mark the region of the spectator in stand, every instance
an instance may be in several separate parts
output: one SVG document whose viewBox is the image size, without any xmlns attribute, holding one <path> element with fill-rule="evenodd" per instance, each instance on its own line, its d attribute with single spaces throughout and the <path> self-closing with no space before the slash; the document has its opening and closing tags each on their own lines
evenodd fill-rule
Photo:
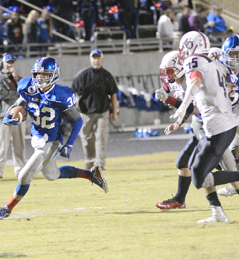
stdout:
<svg viewBox="0 0 239 260">
<path fill-rule="evenodd" d="M 25 46 L 28 43 L 37 43 L 37 39 L 38 29 L 39 29 L 37 21 L 38 21 L 39 17 L 40 16 L 38 11 L 34 10 L 31 10 L 27 17 L 27 18 L 23 27 L 23 31 L 24 35 L 23 42 Z M 29 49 L 33 50 L 36 50 L 36 47 L 32 47 Z"/>
<path fill-rule="evenodd" d="M 2 45 L 4 40 L 4 35 L 3 37 L 4 31 L 3 23 L 4 25 L 3 20 L 3 12 L 0 8 L 0 45 Z M 3 52 L 3 48 L 1 46 L 0 51 L 1 52 Z"/>
<path fill-rule="evenodd" d="M 22 44 L 23 39 L 22 24 L 20 17 L 20 15 L 18 11 L 13 11 L 10 16 L 10 19 L 7 20 L 4 25 L 4 42 L 3 42 L 5 46 L 17 44 Z M 17 51 L 21 48 L 19 47 L 7 47 L 8 52 L 10 51 L 12 52 Z"/>
<path fill-rule="evenodd" d="M 53 8 L 54 10 L 54 14 L 70 22 L 72 22 L 73 18 L 73 13 L 74 5 L 72 0 L 50 0 L 50 4 Z M 72 27 L 65 23 L 59 20 L 55 19 L 53 21 L 53 26 L 56 31 L 64 35 L 69 37 L 74 38 L 74 33 Z M 57 41 L 65 41 L 61 38 L 57 38 Z"/>
<path fill-rule="evenodd" d="M 79 12 L 81 18 L 84 22 L 84 27 L 85 31 L 84 34 L 84 38 L 86 41 L 90 41 L 92 36 L 94 26 L 96 19 L 96 15 L 97 1 L 95 0 L 79 0 L 78 12 Z"/>
<path fill-rule="evenodd" d="M 0 3 L 0 5 L 12 11 L 18 11 L 20 13 L 25 13 L 26 11 L 25 5 L 16 0 L 2 0 Z"/>
<path fill-rule="evenodd" d="M 149 11 L 150 11 L 150 9 L 154 4 L 155 1 L 151 0 L 139 0 L 140 4 L 140 6 L 141 8 L 146 10 Z"/>
<path fill-rule="evenodd" d="M 4 30 L 3 23 L 4 25 L 3 20 L 3 12 L 0 8 L 0 43 L 3 44 L 3 38 L 4 40 L 3 36 Z"/>
<path fill-rule="evenodd" d="M 123 30 L 125 30 L 127 34 L 128 38 L 136 38 L 137 19 L 138 15 L 137 16 L 138 5 L 137 1 L 133 0 L 119 0 L 118 3 L 118 14 L 119 22 Z"/>
<path fill-rule="evenodd" d="M 36 6 L 43 9 L 45 6 L 49 5 L 49 0 L 27 0 L 27 2 Z M 32 8 L 27 6 L 28 5 L 24 5 L 24 10 L 25 8 L 27 14 L 28 13 L 32 10 Z"/>
<path fill-rule="evenodd" d="M 200 32 L 204 32 L 204 27 L 207 23 L 207 18 L 208 12 L 207 8 L 203 7 L 202 5 L 198 5 L 196 8 L 196 13 L 195 15 L 191 14 L 188 19 L 189 21 L 189 25 L 191 26 L 192 30 L 195 30 Z"/>
<path fill-rule="evenodd" d="M 169 37 L 175 35 L 176 35 L 180 36 L 181 34 L 182 33 L 178 32 L 178 23 L 176 17 L 176 15 L 174 9 L 170 8 L 168 8 L 163 15 L 161 15 L 158 21 L 157 32 L 157 37 Z"/>
<path fill-rule="evenodd" d="M 43 43 L 49 43 L 53 42 L 53 26 L 52 19 L 50 15 L 50 10 L 44 8 L 39 19 L 38 20 L 39 29 L 38 36 L 38 42 Z"/>
<path fill-rule="evenodd" d="M 37 37 L 37 41 L 40 43 L 51 44 L 49 43 L 53 42 L 53 26 L 52 19 L 50 15 L 50 10 L 44 8 L 39 19 L 38 20 L 38 26 L 39 28 Z M 41 55 L 41 56 L 45 56 L 47 52 L 48 48 L 46 45 L 44 46 L 39 47 L 39 51 Z"/>
<path fill-rule="evenodd" d="M 179 19 L 179 31 L 183 34 L 184 34 L 192 30 L 193 30 L 189 23 L 189 15 L 191 14 L 191 10 L 190 6 L 185 6 L 182 11 L 182 14 Z"/>
<path fill-rule="evenodd" d="M 210 13 L 207 17 L 209 29 L 208 28 L 208 33 L 227 33 L 228 31 L 228 27 L 227 29 L 226 23 L 222 16 L 221 17 L 222 12 L 222 8 L 218 6 L 214 6 L 216 7 L 213 7 L 213 12 Z"/>
</svg>

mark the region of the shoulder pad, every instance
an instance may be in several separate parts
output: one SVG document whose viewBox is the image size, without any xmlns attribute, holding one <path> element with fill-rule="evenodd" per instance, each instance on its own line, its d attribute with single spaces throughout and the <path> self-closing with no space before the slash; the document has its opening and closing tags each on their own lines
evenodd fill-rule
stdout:
<svg viewBox="0 0 239 260">
<path fill-rule="evenodd" d="M 66 97 L 72 96 L 74 93 L 72 89 L 66 86 L 56 85 L 55 86 L 56 88 L 54 89 L 57 89 L 57 93 L 56 94 L 60 99 L 64 99 Z"/>
<path fill-rule="evenodd" d="M 46 97 L 50 100 L 52 101 L 59 102 L 66 105 L 68 107 L 70 107 L 68 103 L 71 103 L 71 107 L 72 106 L 75 104 L 74 93 L 72 89 L 66 86 L 63 86 L 55 84 L 54 88 L 49 91 L 50 92 L 45 93 Z"/>
<path fill-rule="evenodd" d="M 32 83 L 32 79 L 31 77 L 27 77 L 25 78 L 24 78 L 19 81 L 17 91 L 20 92 L 22 91 L 28 93 L 28 94 L 32 94 L 38 91 L 37 90 L 33 85 Z"/>
</svg>

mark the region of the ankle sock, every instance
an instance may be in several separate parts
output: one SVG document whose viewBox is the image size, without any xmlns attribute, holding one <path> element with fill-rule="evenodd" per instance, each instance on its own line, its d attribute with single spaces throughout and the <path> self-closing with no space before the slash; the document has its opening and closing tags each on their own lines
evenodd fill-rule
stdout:
<svg viewBox="0 0 239 260">
<path fill-rule="evenodd" d="M 215 191 L 211 193 L 206 196 L 206 197 L 208 200 L 210 204 L 210 206 L 221 206 L 221 204 L 218 198 L 216 191 Z"/>
<path fill-rule="evenodd" d="M 187 177 L 186 177 L 179 175 L 178 178 L 178 188 L 177 192 L 175 196 L 176 201 L 180 203 L 181 204 L 183 204 L 185 201 L 186 196 L 191 183 L 191 176 Z"/>
</svg>

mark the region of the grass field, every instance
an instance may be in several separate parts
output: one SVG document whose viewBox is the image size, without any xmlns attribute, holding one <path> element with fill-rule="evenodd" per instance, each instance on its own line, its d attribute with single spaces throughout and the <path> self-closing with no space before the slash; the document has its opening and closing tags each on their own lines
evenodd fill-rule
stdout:
<svg viewBox="0 0 239 260">
<path fill-rule="evenodd" d="M 177 190 L 177 173 L 174 162 L 177 154 L 169 152 L 142 156 L 114 158 L 107 159 L 107 170 L 102 173 L 108 182 L 109 191 L 106 195 L 98 186 L 91 186 L 90 182 L 84 179 L 58 180 L 54 182 L 45 181 L 39 173 L 31 184 L 30 190 L 25 197 L 14 210 L 9 218 L 0 221 L 0 258 L 12 259 L 16 258 L 25 259 L 58 259 L 62 260 L 75 259 L 90 259 L 129 260 L 127 259 L 148 260 L 158 259 L 197 260 L 209 259 L 226 260 L 239 259 L 238 245 L 239 241 L 238 235 L 239 227 L 238 197 L 220 198 L 225 212 L 230 219 L 230 223 L 219 223 L 197 224 L 197 220 L 210 216 L 209 206 L 201 190 L 197 190 L 191 185 L 186 202 L 186 209 L 166 211 L 159 210 L 154 206 L 155 202 L 170 198 Z M 1 194 L 0 203 L 2 205 L 8 202 L 17 183 L 12 171 L 12 167 L 7 167 L 4 179 L 0 181 Z M 84 161 L 70 162 L 68 164 L 84 168 Z"/>
</svg>

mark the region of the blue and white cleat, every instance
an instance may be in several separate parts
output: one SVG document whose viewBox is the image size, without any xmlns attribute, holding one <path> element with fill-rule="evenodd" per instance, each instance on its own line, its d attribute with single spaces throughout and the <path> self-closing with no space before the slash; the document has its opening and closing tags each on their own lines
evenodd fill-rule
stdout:
<svg viewBox="0 0 239 260">
<path fill-rule="evenodd" d="M 0 220 L 4 218 L 6 218 L 10 216 L 11 212 L 8 207 L 9 206 L 5 205 L 4 206 L 0 208 Z"/>
<path fill-rule="evenodd" d="M 106 194 L 108 191 L 108 189 L 106 181 L 102 176 L 100 170 L 99 171 L 99 166 L 95 166 L 90 169 L 90 170 L 93 174 L 92 180 L 91 180 L 93 185 L 93 183 L 94 183 L 103 189 Z"/>
</svg>

